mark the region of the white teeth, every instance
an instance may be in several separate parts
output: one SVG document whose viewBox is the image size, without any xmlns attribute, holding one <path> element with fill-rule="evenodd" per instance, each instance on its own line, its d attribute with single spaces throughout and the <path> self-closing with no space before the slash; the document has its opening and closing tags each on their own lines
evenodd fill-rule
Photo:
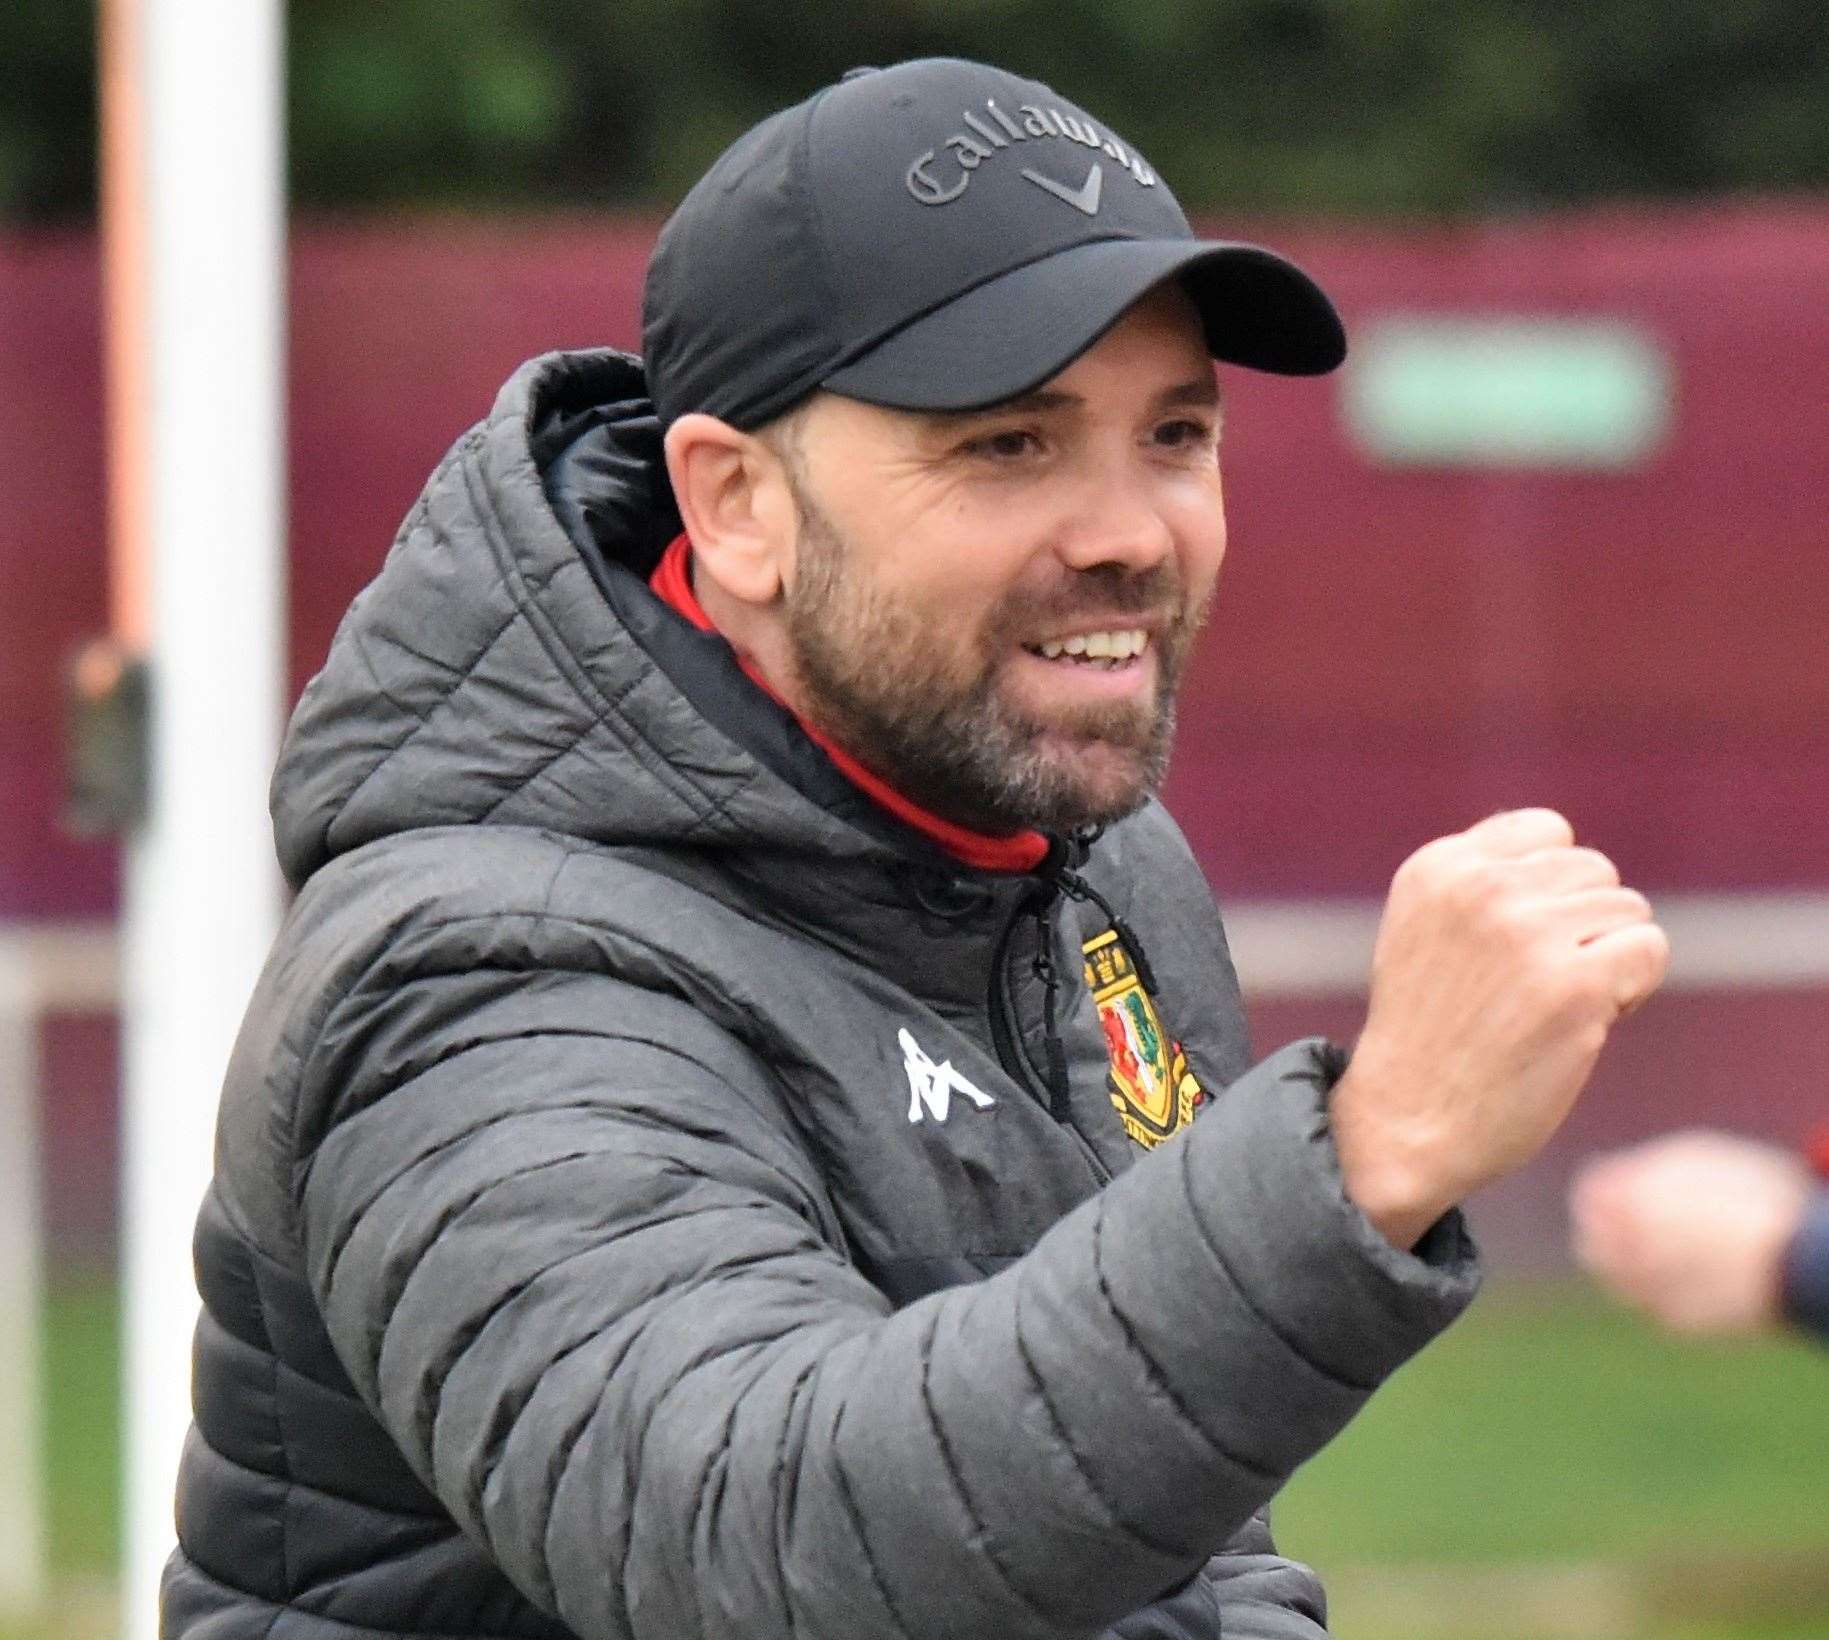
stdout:
<svg viewBox="0 0 1829 1640">
<path fill-rule="evenodd" d="M 1063 655 L 1115 661 L 1127 660 L 1141 654 L 1148 645 L 1148 634 L 1141 628 L 1078 634 L 1062 639 L 1051 639 L 1034 646 L 1035 651 L 1049 659 L 1058 659 Z"/>
</svg>

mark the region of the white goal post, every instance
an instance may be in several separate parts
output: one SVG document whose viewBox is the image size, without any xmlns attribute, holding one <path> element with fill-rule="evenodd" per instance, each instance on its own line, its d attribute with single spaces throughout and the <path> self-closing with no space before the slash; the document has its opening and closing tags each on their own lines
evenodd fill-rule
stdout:
<svg viewBox="0 0 1829 1640">
<path fill-rule="evenodd" d="M 110 529 L 116 644 L 148 667 L 147 804 L 125 850 L 121 955 L 126 1545 L 121 1640 L 156 1640 L 158 1576 L 174 1544 L 173 1483 L 190 1407 L 191 1228 L 209 1172 L 216 1100 L 234 1033 L 278 921 L 280 889 L 265 802 L 281 726 L 284 663 L 284 10 L 279 0 L 103 0 L 102 17 L 103 231 L 108 316 Z"/>
</svg>

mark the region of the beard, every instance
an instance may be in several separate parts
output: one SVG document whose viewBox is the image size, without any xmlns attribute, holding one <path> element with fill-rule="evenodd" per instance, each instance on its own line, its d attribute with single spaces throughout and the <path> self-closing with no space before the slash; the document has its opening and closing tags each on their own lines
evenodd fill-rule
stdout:
<svg viewBox="0 0 1829 1640">
<path fill-rule="evenodd" d="M 796 483 L 802 525 L 794 580 L 784 594 L 785 627 L 809 717 L 817 726 L 905 796 L 945 819 L 993 835 L 1028 828 L 1057 834 L 1110 823 L 1138 809 L 1162 783 L 1173 741 L 1177 683 L 1206 609 L 1188 607 L 1178 571 L 1169 561 L 1139 573 L 1113 563 L 1065 571 L 1047 588 L 1010 590 L 971 634 L 957 634 L 957 623 L 873 585 L 839 531 Z M 1157 664 L 1151 699 L 1063 705 L 1041 714 L 1025 707 L 999 686 L 1003 667 L 1022 636 L 1058 630 L 1095 611 L 1100 616 L 1167 617 L 1151 643 Z"/>
</svg>

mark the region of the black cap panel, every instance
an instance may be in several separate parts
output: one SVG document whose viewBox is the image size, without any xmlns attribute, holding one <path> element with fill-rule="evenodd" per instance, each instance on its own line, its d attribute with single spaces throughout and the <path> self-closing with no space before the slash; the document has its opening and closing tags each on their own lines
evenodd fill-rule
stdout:
<svg viewBox="0 0 1829 1640">
<path fill-rule="evenodd" d="M 649 266 L 644 293 L 644 349 L 651 391 L 663 425 L 689 410 L 701 410 L 742 426 L 757 425 L 807 391 L 840 359 L 843 347 L 827 320 L 837 304 L 816 242 L 809 233 L 804 156 L 805 103 L 771 117 L 741 138 L 703 176 L 663 227 Z"/>
<path fill-rule="evenodd" d="M 843 318 L 854 347 L 867 346 L 911 319 L 1009 270 L 1094 238 L 1191 238 L 1191 232 L 1172 194 L 1124 141 L 1044 86 L 977 64 L 933 58 L 839 85 L 812 112 L 808 160 L 810 185 L 833 276 L 844 287 Z"/>
</svg>

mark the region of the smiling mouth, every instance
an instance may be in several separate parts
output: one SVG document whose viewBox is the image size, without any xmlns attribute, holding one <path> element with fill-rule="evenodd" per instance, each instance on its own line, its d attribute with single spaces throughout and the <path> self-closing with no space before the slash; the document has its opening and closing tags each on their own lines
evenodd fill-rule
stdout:
<svg viewBox="0 0 1829 1640">
<path fill-rule="evenodd" d="M 1084 666 L 1110 671 L 1129 666 L 1147 652 L 1151 635 L 1144 629 L 1131 628 L 1094 631 L 1022 646 L 1028 654 L 1063 665 Z"/>
</svg>

